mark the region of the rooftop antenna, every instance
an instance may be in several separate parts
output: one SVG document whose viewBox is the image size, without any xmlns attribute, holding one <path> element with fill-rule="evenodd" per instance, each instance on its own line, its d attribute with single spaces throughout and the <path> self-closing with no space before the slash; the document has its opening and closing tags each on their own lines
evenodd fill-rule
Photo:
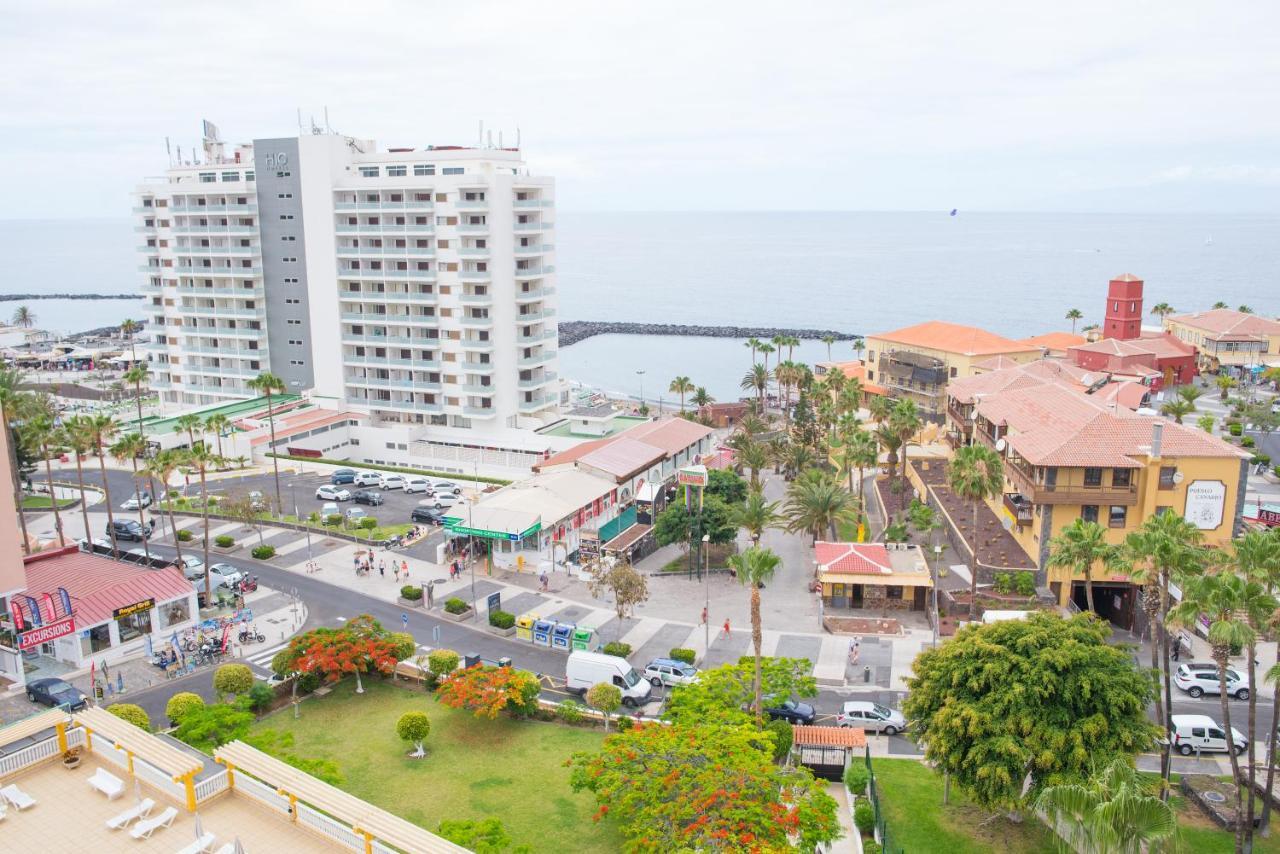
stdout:
<svg viewBox="0 0 1280 854">
<path fill-rule="evenodd" d="M 483 147 L 484 141 L 484 124 L 483 120 L 479 120 L 479 135 L 478 140 L 477 147 Z"/>
<path fill-rule="evenodd" d="M 521 132 L 519 126 L 517 126 L 516 133 L 516 142 L 515 146 L 518 151 L 521 147 Z"/>
<path fill-rule="evenodd" d="M 176 146 L 177 158 L 178 165 L 182 165 L 182 160 L 181 149 L 180 145 Z"/>
<path fill-rule="evenodd" d="M 329 117 L 327 105 L 324 108 L 324 123 L 326 132 L 332 134 L 333 132 L 329 122 Z"/>
<path fill-rule="evenodd" d="M 301 136 L 303 131 L 303 126 L 300 107 L 297 107 L 297 124 L 298 128 L 299 136 Z"/>
<path fill-rule="evenodd" d="M 503 148 L 503 133 L 500 129 L 498 140 L 499 140 L 498 145 L 499 149 Z"/>
<path fill-rule="evenodd" d="M 167 135 L 165 138 L 167 156 L 170 168 L 173 166 L 173 154 L 172 149 L 170 144 L 170 140 Z"/>
<path fill-rule="evenodd" d="M 488 133 L 488 140 L 487 147 L 492 150 L 493 146 L 493 135 L 491 129 Z"/>
</svg>

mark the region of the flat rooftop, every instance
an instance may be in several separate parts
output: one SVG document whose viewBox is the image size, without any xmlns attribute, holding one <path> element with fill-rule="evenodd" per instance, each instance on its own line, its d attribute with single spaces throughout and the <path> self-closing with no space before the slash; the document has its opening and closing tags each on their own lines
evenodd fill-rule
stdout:
<svg viewBox="0 0 1280 854">
<path fill-rule="evenodd" d="M 610 430 L 599 438 L 606 438 L 618 435 L 648 421 L 648 418 L 637 416 L 618 415 L 613 418 Z M 566 438 L 582 438 L 570 432 L 572 424 L 567 420 L 560 422 L 538 431 L 543 435 L 554 436 Z"/>
<path fill-rule="evenodd" d="M 252 412 L 267 409 L 267 400 L 264 396 L 221 404 L 193 410 L 184 414 L 195 414 L 205 419 L 214 414 L 222 414 L 232 420 Z M 152 417 L 142 419 L 143 433 L 154 435 L 166 435 L 177 431 L 178 416 L 164 418 Z M 301 400 L 300 395 L 272 395 L 271 403 L 272 409 Z M 136 418 L 125 422 L 128 427 L 137 424 Z"/>
</svg>

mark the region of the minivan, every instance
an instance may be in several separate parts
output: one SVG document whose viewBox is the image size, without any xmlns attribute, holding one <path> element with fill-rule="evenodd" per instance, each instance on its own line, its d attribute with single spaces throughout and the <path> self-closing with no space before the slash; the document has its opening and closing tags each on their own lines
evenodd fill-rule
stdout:
<svg viewBox="0 0 1280 854">
<path fill-rule="evenodd" d="M 1204 662 L 1188 662 L 1178 665 L 1174 675 L 1174 684 L 1194 698 L 1198 698 L 1206 694 L 1218 695 L 1221 689 L 1217 664 Z M 1247 675 L 1231 667 L 1226 667 L 1226 690 L 1228 695 L 1240 700 L 1247 700 L 1250 695 L 1250 683 Z"/>
<path fill-rule="evenodd" d="M 573 651 L 569 656 L 566 667 L 566 689 L 582 696 L 593 686 L 602 682 L 616 686 L 621 690 L 623 705 L 630 707 L 642 705 L 648 701 L 652 690 L 651 684 L 642 677 L 626 659 L 620 657 L 583 651 Z"/>
<path fill-rule="evenodd" d="M 1228 747 L 1224 729 L 1208 715 L 1172 715 L 1171 747 L 1185 757 L 1197 752 L 1226 752 Z M 1239 731 L 1232 728 L 1232 742 L 1237 755 L 1243 754 L 1247 747 L 1247 740 Z"/>
</svg>

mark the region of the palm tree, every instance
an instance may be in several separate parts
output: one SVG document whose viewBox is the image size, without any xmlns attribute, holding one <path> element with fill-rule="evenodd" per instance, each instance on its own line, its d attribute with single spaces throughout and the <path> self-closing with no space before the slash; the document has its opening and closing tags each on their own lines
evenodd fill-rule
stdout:
<svg viewBox="0 0 1280 854">
<path fill-rule="evenodd" d="M 1274 594 L 1280 581 L 1280 538 L 1271 533 L 1252 531 L 1232 541 L 1229 547 L 1229 563 L 1242 577 L 1258 583 L 1268 596 L 1255 599 L 1246 606 L 1249 623 L 1260 633 L 1275 628 L 1277 617 Z M 1254 734 L 1256 730 L 1256 711 L 1257 693 L 1254 689 L 1249 696 L 1249 721 L 1248 726 L 1249 748 L 1249 791 L 1254 790 Z M 1274 781 L 1276 729 L 1273 725 L 1267 739 L 1271 748 L 1268 752 L 1268 784 Z M 1251 687 L 1256 685 L 1256 649 L 1252 645 L 1247 651 L 1247 665 Z M 1261 824 L 1265 834 L 1269 819 L 1269 804 L 1264 804 Z M 1251 803 L 1246 822 L 1252 827 L 1253 812 Z M 1275 693 L 1280 696 L 1280 687 Z"/>
<path fill-rule="evenodd" d="M 138 462 L 139 457 L 146 455 L 147 443 L 145 437 L 140 433 L 129 433 L 119 438 L 110 449 L 111 455 L 121 462 L 129 460 L 134 471 L 135 493 L 141 493 L 141 481 L 142 474 Z M 137 507 L 140 526 L 146 528 L 144 509 L 140 500 Z M 144 535 L 142 543 L 145 555 L 150 566 L 149 538 Z"/>
<path fill-rule="evenodd" d="M 740 388 L 746 391 L 754 391 L 757 396 L 760 411 L 764 412 L 764 395 L 767 389 L 768 379 L 768 372 L 761 364 L 756 364 L 745 374 L 740 383 Z"/>
<path fill-rule="evenodd" d="M 13 492 L 22 534 L 22 546 L 24 553 L 30 554 L 30 548 L 23 504 L 20 469 L 17 453 L 17 446 L 20 439 L 13 427 L 24 402 L 29 395 L 19 390 L 24 377 L 19 370 L 0 366 L 0 427 L 7 440 L 10 472 Z"/>
<path fill-rule="evenodd" d="M 139 364 L 136 357 L 135 336 L 142 328 L 142 324 L 131 319 L 125 319 L 120 326 L 120 332 L 128 340 L 131 351 L 131 364 L 135 365 Z"/>
<path fill-rule="evenodd" d="M 784 472 L 784 478 L 789 480 L 794 478 L 817 462 L 815 455 L 810 448 L 797 442 L 787 442 L 780 449 L 780 458 Z"/>
<path fill-rule="evenodd" d="M 729 556 L 727 562 L 735 570 L 740 583 L 749 585 L 751 592 L 751 606 L 752 640 L 754 652 L 753 705 L 757 728 L 763 727 L 761 672 L 762 635 L 760 605 L 760 587 L 771 581 L 777 568 L 781 562 L 781 558 L 771 550 L 753 546 L 741 553 Z"/>
<path fill-rule="evenodd" d="M 1163 404 L 1160 410 L 1161 414 L 1171 418 L 1176 424 L 1181 424 L 1183 417 L 1196 411 L 1194 404 L 1190 403 L 1185 400 L 1179 398 Z"/>
<path fill-rule="evenodd" d="M 92 435 L 88 423 L 89 419 L 84 416 L 73 416 L 65 420 L 63 427 L 65 439 L 75 458 L 78 487 L 80 492 L 82 513 L 85 532 L 85 540 L 91 542 L 93 538 L 87 512 L 87 495 L 83 476 L 82 457 L 90 452 L 94 447 Z"/>
<path fill-rule="evenodd" d="M 842 522 L 852 523 L 856 521 L 858 509 L 854 506 L 854 498 L 834 477 L 815 471 L 813 476 L 800 477 L 789 487 L 784 514 L 790 532 L 794 533 L 802 531 L 812 533 L 814 543 L 826 532 L 832 541 L 839 541 L 838 528 Z"/>
<path fill-rule="evenodd" d="M 685 411 L 685 395 L 694 391 L 695 387 L 688 376 L 678 376 L 670 382 L 669 391 L 679 395 L 680 399 L 680 409 L 682 413 Z"/>
<path fill-rule="evenodd" d="M 958 449 L 948 467 L 948 486 L 957 497 L 971 502 L 972 518 L 970 547 L 972 558 L 969 621 L 977 620 L 977 566 L 976 549 L 979 541 L 978 526 L 978 512 L 980 504 L 990 498 L 1002 493 L 1004 478 L 1002 459 L 997 453 L 984 445 L 970 445 Z"/>
<path fill-rule="evenodd" d="M 1233 377 L 1227 374 L 1221 374 L 1216 377 L 1215 382 L 1220 392 L 1220 400 L 1224 402 L 1228 399 L 1230 390 L 1238 386 L 1238 381 Z"/>
<path fill-rule="evenodd" d="M 163 501 L 162 510 L 167 510 L 170 526 L 174 536 L 174 542 L 178 565 L 182 567 L 181 541 L 177 535 L 176 521 L 173 509 L 173 502 L 169 500 L 169 482 L 172 476 L 184 463 L 184 453 L 177 449 L 167 449 L 156 453 L 150 460 L 145 470 L 149 479 L 159 480 L 160 490 L 154 494 L 156 502 Z"/>
<path fill-rule="evenodd" d="M 881 422 L 872 433 L 879 447 L 883 448 L 886 454 L 886 464 L 890 474 L 896 471 L 898 459 L 898 451 L 902 446 L 902 441 L 899 435 L 893 431 L 889 424 Z"/>
<path fill-rule="evenodd" d="M 731 517 L 734 526 L 746 529 L 751 537 L 753 544 L 758 544 L 765 529 L 777 526 L 781 517 L 778 512 L 778 502 L 768 502 L 760 490 L 752 488 L 744 503 L 733 511 Z"/>
<path fill-rule="evenodd" d="M 138 430 L 142 431 L 143 416 L 142 411 L 142 385 L 148 380 L 150 373 L 147 363 L 143 362 L 135 362 L 124 374 L 122 378 L 125 382 L 133 384 L 135 389 L 135 399 L 137 408 Z"/>
<path fill-rule="evenodd" d="M 1202 389 L 1193 385 L 1184 385 L 1176 388 L 1175 391 L 1179 398 L 1185 401 L 1192 406 L 1192 411 L 1196 411 L 1195 402 L 1205 393 Z"/>
<path fill-rule="evenodd" d="M 11 321 L 14 326 L 25 328 L 30 328 L 34 326 L 37 320 L 37 316 L 25 305 L 20 305 L 14 311 Z"/>
<path fill-rule="evenodd" d="M 1050 551 L 1047 563 L 1048 568 L 1064 568 L 1072 571 L 1072 575 L 1083 574 L 1085 582 L 1087 609 L 1090 613 L 1097 613 L 1094 605 L 1092 571 L 1094 566 L 1099 563 L 1105 566 L 1116 564 L 1119 548 L 1106 542 L 1106 530 L 1096 522 L 1078 518 L 1048 543 Z"/>
<path fill-rule="evenodd" d="M 755 337 L 750 337 L 743 345 L 751 350 L 751 363 L 754 367 L 756 363 L 756 355 L 762 343 L 761 340 Z"/>
<path fill-rule="evenodd" d="M 217 444 L 217 456 L 223 457 L 223 450 L 222 441 L 224 434 L 228 433 L 233 425 L 231 421 L 225 414 L 218 412 L 211 414 L 204 420 L 203 427 L 204 434 L 212 433 L 216 436 Z"/>
<path fill-rule="evenodd" d="M 861 354 L 865 349 L 865 339 L 860 336 L 855 336 L 850 343 L 856 359 L 861 360 Z"/>
<path fill-rule="evenodd" d="M 1165 302 L 1160 302 L 1152 307 L 1150 312 L 1151 314 L 1160 318 L 1162 322 L 1169 315 L 1175 313 L 1175 309 Z"/>
<path fill-rule="evenodd" d="M 709 394 L 705 387 L 698 386 L 694 391 L 691 400 L 697 407 L 701 408 L 709 405 L 715 402 L 715 398 Z"/>
<path fill-rule="evenodd" d="M 87 417 L 84 428 L 99 459 L 105 507 L 108 519 L 108 531 L 114 531 L 111 493 L 105 465 L 107 449 L 118 429 L 117 424 L 111 416 L 105 413 Z M 113 555 L 118 556 L 118 548 L 113 535 L 110 539 Z"/>
<path fill-rule="evenodd" d="M 908 443 L 923 426 L 923 422 L 919 415 L 917 407 L 914 401 L 909 399 L 902 399 L 895 404 L 889 417 L 888 426 L 899 437 L 902 450 L 900 479 L 905 481 L 907 460 L 906 447 Z"/>
<path fill-rule="evenodd" d="M 61 547 L 66 545 L 59 509 L 52 476 L 51 459 L 53 449 L 63 442 L 63 431 L 48 414 L 40 414 L 28 420 L 23 428 L 32 446 L 38 448 L 45 465 L 49 495 L 54 517 L 55 527 Z"/>
<path fill-rule="evenodd" d="M 1160 843 L 1173 837 L 1177 828 L 1175 812 L 1167 803 L 1152 795 L 1127 757 L 1117 756 L 1099 768 L 1084 782 L 1052 785 L 1042 790 L 1035 802 L 1035 809 L 1049 816 L 1049 824 L 1065 834 L 1063 840 L 1072 850 L 1087 851 L 1097 854 L 1143 854 L 1160 849 Z"/>
<path fill-rule="evenodd" d="M 1216 310 L 1219 309 L 1224 309 L 1228 308 L 1227 302 L 1219 301 L 1215 302 L 1212 308 Z"/>
<path fill-rule="evenodd" d="M 205 571 L 205 603 L 211 602 L 211 583 L 209 573 L 209 545 L 208 500 L 206 475 L 209 470 L 217 468 L 223 461 L 209 451 L 208 447 L 202 446 L 190 449 L 182 454 L 182 462 L 199 474 L 203 530 L 203 555 Z"/>
<path fill-rule="evenodd" d="M 832 345 L 838 340 L 835 336 L 830 334 L 822 335 L 821 342 L 826 345 L 828 356 L 828 362 L 832 362 Z"/>
<path fill-rule="evenodd" d="M 1075 334 L 1077 322 L 1083 318 L 1083 314 L 1079 309 L 1073 308 L 1066 313 L 1065 318 L 1072 322 L 1072 334 Z"/>
<path fill-rule="evenodd" d="M 868 397 L 867 406 L 873 421 L 880 423 L 886 421 L 892 410 L 894 402 L 891 398 L 883 395 L 875 394 Z"/>
<path fill-rule="evenodd" d="M 204 421 L 197 415 L 193 413 L 188 413 L 177 418 L 174 423 L 176 428 L 187 433 L 189 438 L 188 447 L 194 449 L 196 445 L 195 435 L 197 430 L 204 431 Z"/>
<path fill-rule="evenodd" d="M 850 456 L 842 457 L 842 461 L 846 461 L 856 467 L 858 472 L 857 487 L 858 504 L 860 508 L 865 507 L 864 498 L 864 474 L 866 469 L 874 468 L 878 462 L 879 450 L 875 437 L 869 432 L 859 428 L 845 435 L 844 446 Z"/>
<path fill-rule="evenodd" d="M 248 387 L 266 396 L 268 410 L 267 414 L 270 430 L 270 445 L 273 464 L 276 498 L 276 507 L 283 507 L 280 485 L 278 461 L 279 458 L 275 451 L 275 434 L 274 415 L 272 409 L 272 394 L 283 394 L 286 390 L 286 386 L 283 380 L 270 372 L 263 372 L 247 383 Z"/>
<path fill-rule="evenodd" d="M 1253 314 L 1254 310 L 1251 306 L 1243 304 L 1236 309 L 1241 313 L 1248 314 Z"/>
<path fill-rule="evenodd" d="M 748 470 L 751 488 L 758 491 L 761 487 L 760 472 L 767 467 L 769 459 L 767 450 L 763 444 L 749 438 L 735 450 L 736 461 Z"/>
</svg>

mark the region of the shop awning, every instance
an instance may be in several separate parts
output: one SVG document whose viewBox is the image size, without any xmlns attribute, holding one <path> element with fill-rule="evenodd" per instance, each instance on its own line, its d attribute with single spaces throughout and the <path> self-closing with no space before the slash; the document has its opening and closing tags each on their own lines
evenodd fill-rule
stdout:
<svg viewBox="0 0 1280 854">
<path fill-rule="evenodd" d="M 445 526 L 450 533 L 497 540 L 518 541 L 541 531 L 541 518 L 537 513 L 502 507 L 486 507 L 482 503 L 467 509 L 453 511 L 457 514 L 445 517 Z"/>
</svg>

